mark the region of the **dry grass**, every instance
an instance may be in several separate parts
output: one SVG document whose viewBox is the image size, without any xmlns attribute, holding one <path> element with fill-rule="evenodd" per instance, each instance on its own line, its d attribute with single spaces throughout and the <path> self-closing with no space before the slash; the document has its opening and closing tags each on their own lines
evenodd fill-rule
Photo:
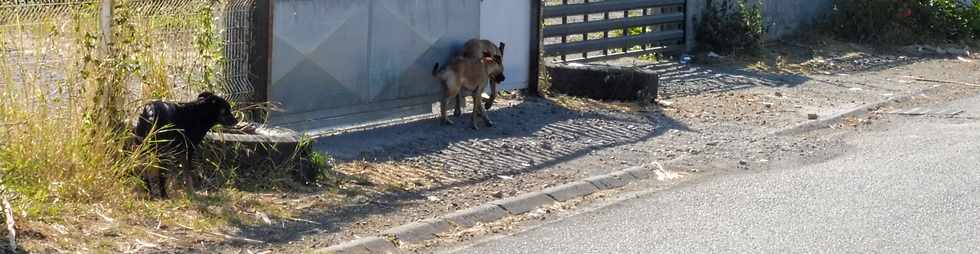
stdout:
<svg viewBox="0 0 980 254">
<path fill-rule="evenodd" d="M 203 89 L 214 87 L 215 79 L 188 74 L 197 72 L 191 69 L 221 60 L 201 56 L 209 51 L 183 47 L 159 38 L 160 34 L 176 27 L 173 22 L 182 22 L 182 26 L 201 26 L 200 19 L 181 20 L 173 19 L 139 23 L 118 16 L 116 22 L 128 23 L 113 30 L 116 42 L 108 54 L 97 50 L 98 35 L 94 9 L 82 8 L 69 15 L 21 24 L 0 24 L 0 188 L 13 197 L 21 244 L 27 251 L 54 250 L 73 252 L 120 252 L 152 249 L 226 239 L 220 232 L 233 226 L 268 223 L 269 219 L 290 218 L 297 210 L 290 205 L 272 200 L 262 193 L 244 192 L 230 185 L 192 194 L 178 194 L 167 200 L 146 200 L 138 177 L 143 169 L 161 164 L 149 146 L 130 147 L 129 124 L 138 106 L 151 99 L 179 99 Z M 185 45 L 192 45 L 195 35 L 189 34 Z M 325 186 L 325 197 L 332 196 Z M 123 7 L 117 13 L 126 13 Z"/>
<path fill-rule="evenodd" d="M 597 110 L 623 112 L 643 112 L 650 110 L 650 106 L 644 106 L 637 102 L 609 101 L 604 101 L 558 94 L 554 94 L 546 97 L 555 104 L 570 110 L 587 112 Z"/>
<path fill-rule="evenodd" d="M 197 165 L 204 175 L 220 175 L 221 180 L 208 179 L 211 185 L 195 193 L 175 191 L 168 200 L 148 200 L 138 175 L 147 167 L 163 165 L 156 156 L 150 156 L 152 147 L 129 147 L 129 125 L 138 106 L 151 99 L 181 100 L 202 90 L 215 87 L 221 74 L 200 75 L 200 66 L 220 63 L 221 59 L 213 56 L 215 44 L 185 48 L 157 37 L 169 29 L 200 26 L 207 15 L 187 20 L 167 19 L 148 22 L 129 22 L 115 30 L 116 43 L 111 54 L 99 54 L 97 26 L 92 10 L 78 10 L 77 15 L 27 24 L 0 24 L 0 190 L 13 196 L 20 244 L 27 251 L 51 250 L 69 252 L 137 252 L 239 240 L 223 232 L 233 232 L 235 228 L 290 222 L 315 223 L 296 216 L 331 209 L 367 192 L 381 193 L 398 190 L 415 190 L 453 181 L 441 172 L 400 165 L 354 162 L 337 166 L 341 173 L 320 175 L 321 185 L 298 187 L 285 172 L 298 165 L 248 160 L 227 156 L 234 147 L 209 146 L 201 150 L 201 160 Z M 176 39 L 192 45 L 208 34 L 209 29 L 194 29 L 195 34 Z M 321 170 L 333 163 L 328 157 L 315 153 L 307 159 Z"/>
<path fill-rule="evenodd" d="M 756 71 L 775 74 L 788 74 L 803 75 L 820 73 L 822 69 L 826 68 L 830 58 L 844 61 L 862 58 L 875 50 L 860 45 L 832 40 L 829 36 L 809 35 L 792 41 L 778 43 L 761 48 L 754 54 L 746 54 L 722 57 L 720 61 L 711 65 L 744 67 Z M 795 43 L 797 41 L 806 43 Z"/>
<path fill-rule="evenodd" d="M 69 38 L 83 38 L 92 31 L 83 30 L 82 22 L 77 22 L 75 29 L 58 30 L 53 27 L 13 27 L 3 31 L 4 47 L 25 49 L 21 52 L 7 51 L 0 54 L 5 61 L 0 61 L 0 94 L 0 123 L 4 124 L 0 131 L 0 166 L 3 170 L 2 184 L 18 195 L 16 206 L 27 216 L 42 220 L 57 217 L 72 202 L 113 202 L 131 197 L 119 192 L 131 193 L 132 185 L 125 175 L 143 163 L 139 158 L 144 153 L 140 149 L 125 152 L 121 149 L 127 137 L 118 129 L 108 125 L 118 113 L 108 112 L 107 107 L 123 108 L 118 101 L 92 99 L 107 93 L 119 93 L 111 89 L 112 71 L 105 71 L 83 61 L 87 54 L 84 45 L 50 35 L 58 32 Z M 38 35 L 33 29 L 55 29 L 33 40 L 21 39 L 27 36 Z M 53 83 L 44 77 L 53 71 L 65 77 Z M 25 57 L 38 57 L 33 65 L 16 64 Z M 59 62 L 41 57 L 69 59 Z"/>
<path fill-rule="evenodd" d="M 375 186 L 379 186 L 385 189 L 393 189 L 410 191 L 419 190 L 435 186 L 453 182 L 454 180 L 441 171 L 420 168 L 406 165 L 391 163 L 375 163 L 363 161 L 356 161 L 341 164 L 336 167 L 337 172 L 354 177 L 362 184 L 367 184 Z"/>
</svg>

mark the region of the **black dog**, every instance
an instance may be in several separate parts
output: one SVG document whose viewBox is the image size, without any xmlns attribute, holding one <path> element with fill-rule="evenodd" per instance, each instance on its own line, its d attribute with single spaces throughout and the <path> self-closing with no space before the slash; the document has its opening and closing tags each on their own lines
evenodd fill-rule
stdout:
<svg viewBox="0 0 980 254">
<path fill-rule="evenodd" d="M 159 151 L 165 151 L 183 155 L 182 164 L 185 176 L 185 188 L 193 188 L 192 184 L 186 175 L 192 173 L 192 160 L 195 149 L 203 140 L 207 132 L 217 124 L 228 126 L 236 125 L 239 121 L 232 115 L 230 104 L 224 99 L 210 92 L 202 92 L 195 101 L 184 103 L 177 103 L 154 101 L 147 104 L 143 108 L 134 131 L 137 143 L 142 144 L 154 130 L 153 143 L 159 145 Z M 143 180 L 152 195 L 153 184 L 156 183 L 159 189 L 159 197 L 167 198 L 166 185 L 166 173 L 157 168 L 146 170 L 143 176 Z"/>
</svg>

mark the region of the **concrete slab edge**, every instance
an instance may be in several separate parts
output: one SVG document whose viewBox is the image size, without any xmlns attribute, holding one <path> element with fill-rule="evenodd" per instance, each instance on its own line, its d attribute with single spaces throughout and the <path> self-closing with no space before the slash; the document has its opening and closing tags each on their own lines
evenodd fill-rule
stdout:
<svg viewBox="0 0 980 254">
<path fill-rule="evenodd" d="M 406 224 L 383 231 L 379 237 L 372 237 L 364 238 L 329 247 L 315 252 L 318 253 L 366 253 L 397 253 L 397 247 L 403 243 L 414 243 L 436 238 L 438 234 L 446 233 L 458 228 L 468 228 L 480 223 L 490 223 L 511 215 L 518 215 L 534 209 L 560 202 L 587 196 L 599 191 L 621 188 L 632 182 L 647 179 L 654 175 L 653 166 L 649 165 L 636 166 L 610 173 L 551 187 L 540 191 L 525 193 L 517 196 L 491 201 L 476 207 L 466 209 L 443 215 L 439 217 Z M 523 208 L 516 210 L 508 210 L 504 205 L 520 204 Z M 386 242 L 379 244 L 378 240 Z"/>
<path fill-rule="evenodd" d="M 314 253 L 333 254 L 350 254 L 373 253 L 398 253 L 397 247 L 391 241 L 378 237 L 365 237 L 338 245 L 315 251 Z"/>
<path fill-rule="evenodd" d="M 553 199 L 559 202 L 564 202 L 576 198 L 586 196 L 599 191 L 599 189 L 589 182 L 581 181 L 578 181 L 548 188 L 541 191 Z"/>
<path fill-rule="evenodd" d="M 392 237 L 402 242 L 408 243 L 415 242 L 420 242 L 436 238 L 436 234 L 449 231 L 453 229 L 453 227 L 446 219 L 437 218 L 435 219 L 429 219 L 411 223 L 388 229 L 380 233 L 387 238 Z"/>
<path fill-rule="evenodd" d="M 490 203 L 487 203 L 482 205 L 446 214 L 439 217 L 448 221 L 458 227 L 465 228 L 472 227 L 480 223 L 486 223 L 496 221 L 509 215 L 508 212 L 498 205 Z"/>
<path fill-rule="evenodd" d="M 556 203 L 557 201 L 545 193 L 538 191 L 534 192 L 531 192 L 508 198 L 492 201 L 491 203 L 501 207 L 512 215 L 520 215 L 531 211 L 537 208 Z"/>
<path fill-rule="evenodd" d="M 784 135 L 796 135 L 817 130 L 828 128 L 833 124 L 838 122 L 846 118 L 864 115 L 872 110 L 885 106 L 894 102 L 904 101 L 912 99 L 917 95 L 925 92 L 929 89 L 924 89 L 916 92 L 875 102 L 840 113 L 824 119 L 815 120 L 806 122 L 787 128 L 773 132 L 771 135 L 781 136 Z"/>
</svg>

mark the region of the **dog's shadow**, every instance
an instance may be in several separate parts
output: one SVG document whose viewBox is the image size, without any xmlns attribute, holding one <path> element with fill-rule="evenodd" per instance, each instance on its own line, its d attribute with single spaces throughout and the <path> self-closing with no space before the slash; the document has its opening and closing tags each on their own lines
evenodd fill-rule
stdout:
<svg viewBox="0 0 980 254">
<path fill-rule="evenodd" d="M 517 104 L 488 111 L 489 117 L 496 123 L 496 127 L 475 131 L 470 128 L 470 113 L 455 119 L 456 125 L 446 126 L 437 118 L 317 139 L 316 149 L 327 153 L 342 161 L 361 160 L 380 163 L 409 161 L 429 170 L 449 176 L 453 180 L 415 191 L 400 191 L 385 193 L 346 206 L 304 212 L 298 216 L 316 223 L 290 222 L 283 224 L 250 226 L 239 225 L 240 235 L 270 243 L 287 243 L 315 234 L 319 235 L 339 232 L 366 218 L 390 214 L 404 209 L 410 204 L 428 201 L 425 193 L 473 185 L 494 180 L 503 175 L 512 175 L 538 171 L 565 162 L 586 156 L 596 150 L 648 141 L 672 130 L 696 132 L 683 123 L 667 116 L 657 109 L 653 112 L 621 114 L 582 112 L 561 107 L 545 99 L 529 98 Z M 809 77 L 797 75 L 776 75 L 671 63 L 662 63 L 642 68 L 654 70 L 661 75 L 661 95 L 668 98 L 710 93 L 727 92 L 762 86 L 768 87 L 791 88 L 805 84 Z M 337 243 L 335 238 L 323 238 Z"/>
<path fill-rule="evenodd" d="M 238 225 L 242 236 L 273 243 L 294 241 L 312 232 L 323 233 L 336 232 L 348 225 L 369 216 L 386 214 L 400 209 L 403 204 L 426 199 L 423 193 L 472 185 L 498 178 L 499 175 L 514 175 L 536 171 L 587 155 L 596 150 L 646 141 L 663 134 L 672 129 L 690 131 L 686 125 L 657 112 L 611 114 L 570 110 L 556 105 L 547 99 L 529 98 L 514 105 L 497 108 L 488 113 L 497 126 L 474 131 L 470 127 L 470 113 L 464 113 L 453 126 L 445 126 L 437 118 L 317 139 L 315 149 L 329 154 L 341 161 L 361 160 L 382 163 L 408 160 L 419 163 L 420 167 L 451 179 L 419 190 L 387 192 L 372 196 L 367 201 L 326 210 L 304 211 L 298 216 L 317 223 L 292 222 L 273 226 Z"/>
</svg>

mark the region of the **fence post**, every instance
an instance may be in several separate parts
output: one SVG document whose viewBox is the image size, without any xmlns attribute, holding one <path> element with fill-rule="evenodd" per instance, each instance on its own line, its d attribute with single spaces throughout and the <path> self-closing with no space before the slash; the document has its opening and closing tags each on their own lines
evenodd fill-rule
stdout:
<svg viewBox="0 0 980 254">
<path fill-rule="evenodd" d="M 706 7 L 706 0 L 687 0 L 685 10 L 685 53 L 691 53 L 697 46 L 696 35 L 697 27 L 700 22 L 701 14 Z"/>
<path fill-rule="evenodd" d="M 101 0 L 100 5 L 100 31 L 102 35 L 101 40 L 101 51 L 103 55 L 109 55 L 110 53 L 109 45 L 111 44 L 112 38 L 112 30 L 113 4 L 113 0 Z"/>
<path fill-rule="evenodd" d="M 530 16 L 531 25 L 530 34 L 530 47 L 529 51 L 530 55 L 529 63 L 530 71 L 529 69 L 528 91 L 531 96 L 540 96 L 539 86 L 540 76 L 540 66 L 542 54 L 541 50 L 543 43 L 542 37 L 543 19 L 542 0 L 529 0 L 531 9 Z"/>
<path fill-rule="evenodd" d="M 272 35 L 274 0 L 255 0 L 251 17 L 251 42 L 249 56 L 249 62 L 251 73 L 249 78 L 252 85 L 254 93 L 251 101 L 258 103 L 267 102 L 269 98 L 269 86 L 271 83 L 271 78 L 269 74 L 271 70 Z"/>
</svg>

